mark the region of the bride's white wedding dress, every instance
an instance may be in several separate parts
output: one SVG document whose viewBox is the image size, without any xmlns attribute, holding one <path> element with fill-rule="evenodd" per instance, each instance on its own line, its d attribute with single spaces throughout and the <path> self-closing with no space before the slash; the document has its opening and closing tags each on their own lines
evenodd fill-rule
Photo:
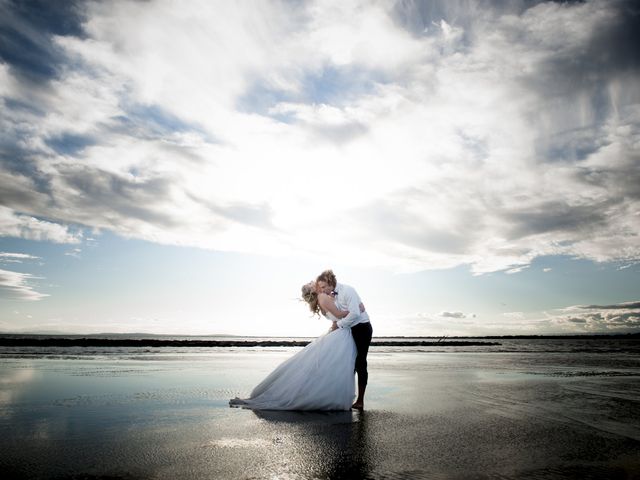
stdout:
<svg viewBox="0 0 640 480">
<path fill-rule="evenodd" d="M 354 367 L 356 355 L 356 349 L 350 329 L 346 328 L 326 333 L 318 338 L 281 364 L 253 389 L 249 398 L 245 399 L 234 398 L 228 403 L 232 406 L 263 410 L 349 410 L 355 397 Z"/>
</svg>

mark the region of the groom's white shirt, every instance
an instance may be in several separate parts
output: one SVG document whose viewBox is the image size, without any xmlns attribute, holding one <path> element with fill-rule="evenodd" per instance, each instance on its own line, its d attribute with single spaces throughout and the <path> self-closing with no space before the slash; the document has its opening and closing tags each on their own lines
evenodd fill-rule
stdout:
<svg viewBox="0 0 640 480">
<path fill-rule="evenodd" d="M 349 311 L 348 315 L 342 319 L 337 321 L 338 328 L 350 328 L 360 323 L 364 323 L 369 321 L 369 317 L 366 311 L 361 313 L 359 307 L 361 300 L 355 289 L 350 286 L 338 283 L 334 290 L 337 294 L 334 299 L 336 305 L 340 310 Z"/>
</svg>

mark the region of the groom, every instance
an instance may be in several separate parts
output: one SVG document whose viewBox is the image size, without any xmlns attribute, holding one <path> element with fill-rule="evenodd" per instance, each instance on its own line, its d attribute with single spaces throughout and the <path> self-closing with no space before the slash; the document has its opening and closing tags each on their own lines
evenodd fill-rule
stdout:
<svg viewBox="0 0 640 480">
<path fill-rule="evenodd" d="M 355 371 L 358 376 L 358 396 L 351 408 L 362 410 L 364 406 L 364 397 L 368 379 L 367 364 L 367 355 L 372 336 L 372 328 L 367 312 L 360 309 L 361 301 L 359 296 L 353 287 L 338 283 L 332 270 L 326 270 L 317 277 L 316 281 L 317 289 L 326 294 L 334 296 L 337 307 L 341 310 L 350 312 L 342 319 L 337 321 L 337 328 L 351 328 L 352 335 L 357 349 L 357 355 L 355 363 Z"/>
</svg>

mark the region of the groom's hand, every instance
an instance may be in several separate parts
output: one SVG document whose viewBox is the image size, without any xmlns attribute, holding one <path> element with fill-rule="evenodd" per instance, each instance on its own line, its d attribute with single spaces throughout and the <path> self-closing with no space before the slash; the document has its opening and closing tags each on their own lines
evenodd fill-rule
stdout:
<svg viewBox="0 0 640 480">
<path fill-rule="evenodd" d="M 365 307 L 363 303 L 360 303 L 359 306 L 360 313 L 364 313 L 365 311 Z"/>
<path fill-rule="evenodd" d="M 331 329 L 329 330 L 333 331 L 338 329 L 337 322 L 333 321 L 335 322 L 332 322 Z"/>
</svg>

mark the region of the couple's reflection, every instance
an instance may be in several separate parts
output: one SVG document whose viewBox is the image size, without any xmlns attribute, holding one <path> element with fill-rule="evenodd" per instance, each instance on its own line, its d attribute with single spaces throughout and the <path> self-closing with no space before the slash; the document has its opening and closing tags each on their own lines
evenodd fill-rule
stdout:
<svg viewBox="0 0 640 480">
<path fill-rule="evenodd" d="M 289 428 L 294 427 L 295 437 L 292 448 L 287 454 L 288 463 L 294 470 L 307 476 L 335 479 L 353 479 L 366 478 L 373 467 L 372 462 L 373 457 L 372 446 L 368 433 L 367 412 L 361 411 L 333 412 L 254 411 L 256 416 L 271 423 L 284 423 Z"/>
</svg>

